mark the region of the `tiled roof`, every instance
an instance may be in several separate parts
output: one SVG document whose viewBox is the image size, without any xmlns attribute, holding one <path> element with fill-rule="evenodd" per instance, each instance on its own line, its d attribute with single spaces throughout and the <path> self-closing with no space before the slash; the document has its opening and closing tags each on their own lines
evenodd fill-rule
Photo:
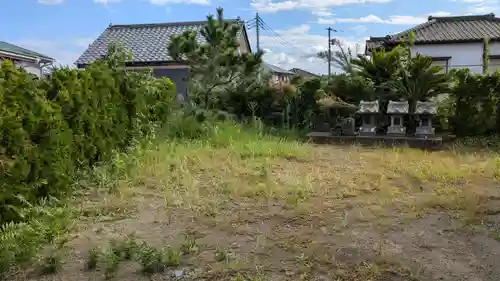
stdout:
<svg viewBox="0 0 500 281">
<path fill-rule="evenodd" d="M 379 102 L 378 100 L 372 101 L 365 101 L 361 100 L 359 104 L 358 114 L 359 113 L 378 113 L 379 111 L 380 105 L 379 107 Z"/>
<path fill-rule="evenodd" d="M 319 75 L 315 74 L 305 70 L 298 68 L 293 68 L 289 70 L 289 71 L 294 73 L 298 75 L 309 77 L 319 77 Z"/>
<path fill-rule="evenodd" d="M 195 21 L 193 22 L 177 22 L 167 23 L 145 24 L 115 25 L 110 25 L 88 48 L 76 61 L 76 65 L 83 65 L 88 64 L 106 55 L 109 43 L 118 43 L 124 47 L 132 53 L 132 62 L 163 62 L 172 60 L 168 54 L 168 46 L 170 42 L 170 38 L 181 34 L 188 30 L 197 31 L 197 38 L 200 44 L 206 42 L 199 32 L 207 22 L 205 21 Z M 225 21 L 234 23 L 238 23 L 238 20 L 233 19 Z M 245 37 L 247 30 L 243 30 Z"/>
<path fill-rule="evenodd" d="M 0 41 L 0 51 L 28 57 L 35 59 L 37 59 L 37 58 L 46 60 L 50 61 L 54 61 L 54 59 L 50 57 L 18 46 L 2 41 Z"/>
<path fill-rule="evenodd" d="M 434 102 L 425 102 L 417 101 L 416 105 L 415 114 L 429 114 L 436 115 L 438 111 L 438 104 Z"/>
<path fill-rule="evenodd" d="M 391 101 L 393 100 L 389 101 L 387 111 L 388 114 L 394 114 L 401 113 L 405 114 L 408 113 L 409 109 L 409 105 L 408 101 Z"/>
<path fill-rule="evenodd" d="M 295 73 L 289 71 L 274 65 L 269 64 L 265 62 L 263 62 L 263 67 L 267 70 L 276 73 L 283 74 L 294 75 Z"/>
<path fill-rule="evenodd" d="M 496 40 L 500 40 L 500 18 L 496 18 L 494 14 L 488 14 L 486 15 L 465 16 L 445 17 L 437 17 L 429 16 L 428 21 L 402 32 L 392 35 L 388 35 L 384 37 L 371 37 L 367 42 L 367 49 L 371 49 L 381 47 L 386 44 L 397 43 L 406 39 L 411 31 L 415 37 L 415 43 L 426 43 L 430 44 L 434 43 L 451 42 L 470 42 L 481 41 L 485 38 Z"/>
</svg>

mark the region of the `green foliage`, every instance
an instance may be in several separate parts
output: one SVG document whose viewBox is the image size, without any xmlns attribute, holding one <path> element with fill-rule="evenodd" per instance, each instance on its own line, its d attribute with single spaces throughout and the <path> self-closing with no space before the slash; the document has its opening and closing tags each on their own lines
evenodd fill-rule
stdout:
<svg viewBox="0 0 500 281">
<path fill-rule="evenodd" d="M 113 248 L 109 248 L 103 253 L 104 269 L 104 275 L 106 280 L 112 279 L 116 274 L 119 268 L 120 258 L 121 257 L 117 256 Z"/>
<path fill-rule="evenodd" d="M 336 76 L 335 76 L 328 80 L 328 83 L 325 88 L 325 92 L 330 93 L 338 97 L 347 102 L 356 104 L 363 100 L 372 100 L 376 99 L 375 91 L 375 87 L 372 81 L 364 78 L 358 75 L 353 75 L 341 74 Z"/>
<path fill-rule="evenodd" d="M 53 103 L 46 99 L 46 93 L 30 75 L 18 69 L 9 61 L 4 61 L 0 66 L 0 171 L 0 223 L 13 220 L 19 219 L 20 208 L 24 207 L 42 197 L 57 196 L 66 191 L 72 175 L 75 164 L 71 156 L 72 146 L 72 136 L 58 104 Z"/>
<path fill-rule="evenodd" d="M 49 244 L 53 244 L 57 250 L 60 250 L 67 239 L 64 235 L 72 228 L 72 212 L 66 207 L 58 207 L 44 202 L 39 206 L 34 206 L 29 209 L 23 209 L 22 216 L 27 222 L 19 223 L 10 222 L 2 225 L 0 231 L 0 277 L 6 279 L 13 274 L 15 274 L 17 269 L 24 265 L 31 264 L 37 257 L 37 255 L 44 245 Z"/>
<path fill-rule="evenodd" d="M 231 254 L 228 249 L 220 248 L 219 247 L 216 249 L 215 256 L 215 260 L 219 262 L 221 262 L 223 261 L 227 263 L 230 259 L 231 258 Z"/>
<path fill-rule="evenodd" d="M 450 119 L 450 123 L 456 135 L 461 136 L 483 135 L 494 132 L 499 132 L 495 117 L 498 117 L 497 107 L 500 96 L 500 73 L 486 74 L 475 74 L 465 69 L 453 72 L 455 81 L 454 82 L 453 96 L 455 103 L 454 114 Z"/>
<path fill-rule="evenodd" d="M 170 247 L 167 247 L 163 249 L 163 262 L 166 267 L 175 267 L 180 265 L 180 259 L 181 255 L 180 252 Z"/>
<path fill-rule="evenodd" d="M 211 104 L 217 97 L 226 93 L 235 93 L 237 89 L 241 89 L 243 85 L 249 85 L 253 84 L 261 65 L 262 52 L 252 53 L 246 52 L 240 54 L 238 50 L 239 46 L 238 37 L 242 29 L 242 23 L 234 23 L 224 20 L 222 8 L 217 8 L 217 18 L 211 15 L 207 16 L 207 23 L 198 35 L 195 31 L 187 31 L 183 34 L 179 36 L 173 37 L 168 47 L 170 56 L 181 63 L 186 63 L 190 65 L 189 73 L 190 85 L 190 95 L 195 96 L 200 95 L 206 109 L 211 108 Z M 196 38 L 198 36 L 204 37 L 206 43 L 200 44 Z"/>
<path fill-rule="evenodd" d="M 409 101 L 411 110 L 414 110 L 417 101 L 424 101 L 439 94 L 449 93 L 449 82 L 448 75 L 442 73 L 442 67 L 436 66 L 432 66 L 432 58 L 418 54 L 411 58 L 405 68 L 401 68 L 398 79 L 388 81 L 384 84 L 392 91 L 393 96 L 404 99 Z"/>
<path fill-rule="evenodd" d="M 97 247 L 90 250 L 89 250 L 85 267 L 86 270 L 95 270 L 97 267 L 99 261 L 100 255 L 100 251 Z"/>
<path fill-rule="evenodd" d="M 488 73 L 489 63 L 489 40 L 488 38 L 484 38 L 483 43 L 483 52 L 482 56 L 483 68 L 483 74 L 487 74 Z"/>
<path fill-rule="evenodd" d="M 165 265 L 163 262 L 163 252 L 145 243 L 140 246 L 141 247 L 138 253 L 138 260 L 141 265 L 141 270 L 143 273 L 148 275 L 156 273 L 161 272 L 165 269 Z"/>
<path fill-rule="evenodd" d="M 43 259 L 43 261 L 41 269 L 41 274 L 43 275 L 54 274 L 59 271 L 62 267 L 62 264 L 61 257 L 60 253 L 56 252 L 55 254 L 51 255 L 48 256 Z"/>
<path fill-rule="evenodd" d="M 189 255 L 197 253 L 199 250 L 199 248 L 194 237 L 186 237 L 185 241 L 184 242 L 181 246 L 181 253 L 184 255 Z"/>
<path fill-rule="evenodd" d="M 101 161 L 111 160 L 116 151 L 124 151 L 140 137 L 154 133 L 157 127 L 165 122 L 173 102 L 175 87 L 168 79 L 154 79 L 144 74 L 124 71 L 123 66 L 126 56 L 120 48 L 112 45 L 107 57 L 88 66 L 86 70 L 56 69 L 49 80 L 35 80 L 32 76 L 17 68 L 9 61 L 5 61 L 0 67 L 0 187 L 0 223 L 11 221 L 22 221 L 21 210 L 37 203 L 41 198 L 62 196 L 69 191 L 76 169 L 91 167 Z"/>
<path fill-rule="evenodd" d="M 376 89 L 378 94 L 382 93 L 385 88 L 384 85 L 387 81 L 391 81 L 396 79 L 401 68 L 401 61 L 402 55 L 400 51 L 393 51 L 387 52 L 382 50 L 380 51 L 373 51 L 370 57 L 359 55 L 357 59 L 351 61 L 352 63 L 357 66 L 359 70 L 356 74 L 372 82 Z"/>
</svg>

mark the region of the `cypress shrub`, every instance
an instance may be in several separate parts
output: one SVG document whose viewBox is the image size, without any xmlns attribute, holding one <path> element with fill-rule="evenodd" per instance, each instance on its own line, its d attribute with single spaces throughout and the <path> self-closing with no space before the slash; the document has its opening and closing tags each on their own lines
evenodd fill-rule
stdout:
<svg viewBox="0 0 500 281">
<path fill-rule="evenodd" d="M 35 202 L 38 198 L 50 196 L 57 196 L 66 191 L 74 170 L 74 161 L 72 157 L 72 134 L 57 103 L 53 103 L 46 99 L 46 92 L 38 87 L 38 82 L 29 74 L 17 68 L 9 61 L 5 61 L 0 67 L 0 205 L 0 222 L 18 219 L 18 210 L 30 202 Z"/>
<path fill-rule="evenodd" d="M 126 149 L 134 140 L 151 133 L 166 120 L 174 99 L 175 87 L 171 81 L 165 78 L 157 79 L 143 73 L 130 73 L 103 60 L 93 63 L 84 70 L 78 70 L 65 68 L 54 71 L 50 79 L 37 80 L 23 70 L 17 68 L 9 61 L 5 61 L 0 68 L 0 223 L 21 220 L 20 210 L 48 196 L 60 197 L 67 192 L 76 169 L 92 166 L 101 161 L 109 160 L 114 152 Z"/>
</svg>

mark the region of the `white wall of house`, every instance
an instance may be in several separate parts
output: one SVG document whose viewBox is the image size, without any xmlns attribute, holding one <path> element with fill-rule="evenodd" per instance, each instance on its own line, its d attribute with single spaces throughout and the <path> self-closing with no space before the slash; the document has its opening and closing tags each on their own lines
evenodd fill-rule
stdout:
<svg viewBox="0 0 500 281">
<path fill-rule="evenodd" d="M 29 73 L 31 73 L 39 77 L 42 77 L 43 74 L 41 66 L 37 63 L 33 62 L 21 61 L 19 61 L 14 64 L 18 67 L 20 67 L 24 69 Z"/>
<path fill-rule="evenodd" d="M 43 74 L 41 66 L 37 63 L 33 62 L 23 61 L 16 60 L 15 62 L 14 60 L 14 65 L 20 68 L 26 69 L 25 70 L 29 73 L 31 73 L 39 77 L 42 77 Z M 0 63 L 2 63 L 3 59 L 1 57 L 0 59 Z"/>
<path fill-rule="evenodd" d="M 239 48 L 238 50 L 242 53 L 248 53 L 250 50 L 248 48 L 246 40 L 243 32 L 241 32 L 241 34 L 238 39 L 239 39 Z"/>
<path fill-rule="evenodd" d="M 443 44 L 436 44 L 416 45 L 412 47 L 412 55 L 419 53 L 432 57 L 451 57 L 448 61 L 448 65 L 449 69 L 460 68 L 468 68 L 473 72 L 482 72 L 483 56 L 483 43 L 465 43 Z M 489 42 L 489 51 L 490 55 L 500 55 L 500 42 Z M 500 68 L 500 59 L 494 59 L 489 61 L 489 70 L 494 71 Z M 446 62 L 442 61 L 436 63 L 436 65 L 446 66 Z"/>
</svg>

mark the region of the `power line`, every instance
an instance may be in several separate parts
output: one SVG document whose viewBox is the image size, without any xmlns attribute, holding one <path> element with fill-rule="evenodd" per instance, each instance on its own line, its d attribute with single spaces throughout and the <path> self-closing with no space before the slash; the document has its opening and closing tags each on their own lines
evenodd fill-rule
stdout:
<svg viewBox="0 0 500 281">
<path fill-rule="evenodd" d="M 263 30 L 267 31 L 270 33 L 275 37 L 284 45 L 287 47 L 294 48 L 296 48 L 293 44 L 289 42 L 285 39 L 278 33 L 271 28 L 268 24 L 259 17 L 259 21 Z"/>
</svg>

